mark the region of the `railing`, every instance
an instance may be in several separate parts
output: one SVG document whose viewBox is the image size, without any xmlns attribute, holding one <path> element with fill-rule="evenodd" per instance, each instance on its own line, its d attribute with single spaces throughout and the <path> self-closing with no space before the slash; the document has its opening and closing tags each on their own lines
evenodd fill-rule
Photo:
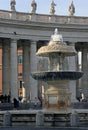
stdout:
<svg viewBox="0 0 88 130">
<path fill-rule="evenodd" d="M 56 15 L 50 16 L 52 15 L 38 14 L 34 14 L 19 12 L 14 12 L 2 10 L 0 10 L 0 18 L 3 19 L 11 19 L 25 21 L 32 21 L 36 22 L 51 23 L 59 23 L 63 24 L 61 23 L 66 24 L 71 24 L 69 23 L 76 24 L 76 23 L 79 24 L 88 24 L 88 17 L 84 17 L 72 16 L 64 16 Z"/>
<path fill-rule="evenodd" d="M 36 116 L 38 111 L 35 110 L 35 111 L 30 110 L 28 111 L 23 110 L 25 111 L 19 111 L 15 110 L 17 111 L 10 111 L 11 115 L 12 119 L 11 117 L 12 126 L 36 126 Z M 44 126 L 47 126 L 45 127 L 49 126 L 56 127 L 54 126 L 59 127 L 71 127 L 71 121 L 70 119 L 71 113 L 58 113 L 48 112 L 44 112 Z M 78 113 L 79 117 L 79 123 L 78 127 L 88 127 L 88 113 L 85 112 L 81 113 L 80 112 Z M 1 111 L 3 112 L 0 112 L 0 126 L 5 126 L 3 125 L 4 117 L 4 116 L 6 112 L 5 111 Z M 7 116 L 6 118 L 8 119 Z"/>
<path fill-rule="evenodd" d="M 11 117 L 12 115 L 11 122 L 12 126 L 36 126 L 36 117 L 37 111 L 32 112 L 34 111 L 27 112 L 29 111 L 19 111 L 17 112 L 11 112 Z M 67 114 L 58 114 L 48 113 L 44 113 L 44 126 L 57 126 L 61 127 L 59 126 L 67 127 L 65 126 L 70 126 L 70 120 L 69 116 L 71 115 Z M 3 126 L 4 116 L 4 114 L 7 112 L 3 112 L 1 113 L 0 114 L 0 126 Z"/>
</svg>

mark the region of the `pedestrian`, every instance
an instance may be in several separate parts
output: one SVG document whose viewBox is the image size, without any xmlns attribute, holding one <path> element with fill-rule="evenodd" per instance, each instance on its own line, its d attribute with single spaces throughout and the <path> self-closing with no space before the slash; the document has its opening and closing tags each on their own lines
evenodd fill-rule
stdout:
<svg viewBox="0 0 88 130">
<path fill-rule="evenodd" d="M 34 104 L 34 108 L 37 108 L 37 104 L 38 102 L 37 97 L 35 97 Z"/>
<path fill-rule="evenodd" d="M 41 96 L 39 99 L 40 103 L 40 107 L 42 108 L 43 98 Z"/>
<path fill-rule="evenodd" d="M 14 104 L 14 108 L 18 109 L 17 108 L 19 107 L 19 103 L 17 99 L 15 97 L 13 100 Z"/>
</svg>

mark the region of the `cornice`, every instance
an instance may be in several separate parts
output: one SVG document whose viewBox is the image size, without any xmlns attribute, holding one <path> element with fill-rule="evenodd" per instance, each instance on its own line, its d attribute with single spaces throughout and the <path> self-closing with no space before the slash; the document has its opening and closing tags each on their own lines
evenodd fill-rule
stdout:
<svg viewBox="0 0 88 130">
<path fill-rule="evenodd" d="M 48 30 L 46 29 L 50 30 L 53 30 L 53 28 L 58 28 L 60 30 L 65 30 L 63 31 L 67 30 L 65 31 L 69 30 L 67 31 L 71 30 L 76 31 L 74 30 L 79 31 L 80 31 L 84 32 L 85 30 L 85 32 L 88 31 L 88 25 L 87 24 L 83 24 L 71 23 L 68 24 L 64 23 L 66 24 L 61 23 L 63 24 L 59 23 L 47 23 L 41 22 L 27 21 L 16 20 L 8 19 L 4 19 L 0 18 L 0 26 L 8 27 L 15 28 L 13 27 L 17 28 L 32 29 L 38 30 L 36 29 L 41 30 L 41 29 L 44 30 Z"/>
<path fill-rule="evenodd" d="M 87 37 L 88 31 L 88 25 L 86 21 L 86 23 L 84 22 L 82 23 L 78 22 L 80 23 L 72 22 L 72 21 L 68 23 L 69 22 L 50 22 L 42 21 L 42 22 L 38 20 L 39 21 L 35 20 L 34 21 L 32 20 L 28 20 L 30 19 L 23 20 L 22 18 L 22 20 L 15 18 L 14 19 L 10 18 L 1 18 L 0 16 L 0 37 L 20 39 L 23 39 L 38 40 L 36 41 L 41 40 L 50 40 L 50 36 L 55 28 L 58 28 L 60 34 L 61 33 L 62 33 L 65 40 L 65 41 L 69 39 L 70 41 L 72 40 L 73 42 L 73 40 L 77 41 L 77 40 L 81 41 L 83 40 L 88 41 L 88 35 Z M 77 17 L 61 16 L 56 16 L 56 15 L 53 17 L 57 18 L 61 18 L 62 20 L 64 17 L 66 21 L 69 17 L 70 18 L 74 20 L 75 19 L 76 21 L 76 18 L 80 20 L 80 18 L 81 18 L 85 21 L 86 18 L 88 21 L 88 18 L 87 17 Z M 50 15 L 41 15 L 37 14 L 36 16 L 42 17 L 43 19 L 43 16 L 46 17 L 51 17 Z M 15 12 L 18 14 L 22 14 L 23 16 L 28 15 L 32 15 L 30 14 L 23 13 L 19 13 Z M 7 13 L 8 12 L 6 10 L 5 13 Z M 10 10 L 8 13 L 11 13 Z M 15 31 L 16 33 L 16 34 L 14 33 Z M 22 32 L 23 30 L 23 34 Z"/>
</svg>

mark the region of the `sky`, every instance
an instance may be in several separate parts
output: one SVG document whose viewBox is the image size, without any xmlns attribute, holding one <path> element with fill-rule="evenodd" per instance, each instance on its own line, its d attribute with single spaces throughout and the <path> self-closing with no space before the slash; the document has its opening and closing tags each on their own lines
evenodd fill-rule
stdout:
<svg viewBox="0 0 88 130">
<path fill-rule="evenodd" d="M 75 6 L 75 16 L 84 16 L 88 17 L 88 0 L 73 0 Z M 69 6 L 72 1 L 72 0 L 54 0 L 54 1 L 56 5 L 55 10 L 55 14 L 58 15 L 68 15 L 68 10 Z M 51 0 L 35 0 L 37 3 L 37 9 L 36 13 L 41 14 L 49 14 L 50 8 Z M 15 6 L 17 11 L 19 12 L 23 12 L 28 13 L 31 11 L 31 1 L 33 0 L 15 0 L 16 2 L 16 6 Z M 10 10 L 10 0 L 0 0 L 0 10 Z"/>
</svg>

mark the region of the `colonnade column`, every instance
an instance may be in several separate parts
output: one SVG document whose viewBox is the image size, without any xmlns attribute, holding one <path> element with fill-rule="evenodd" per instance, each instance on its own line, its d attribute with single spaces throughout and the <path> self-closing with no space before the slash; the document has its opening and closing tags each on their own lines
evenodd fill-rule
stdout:
<svg viewBox="0 0 88 130">
<path fill-rule="evenodd" d="M 9 41 L 6 39 L 4 39 L 2 45 L 2 94 L 5 95 L 9 95 L 10 93 L 9 94 L 10 90 L 10 72 L 9 69 L 10 71 L 9 65 L 10 67 L 9 62 Z"/>
<path fill-rule="evenodd" d="M 37 81 L 32 78 L 31 73 L 37 71 L 37 61 L 36 50 L 37 42 L 35 41 L 31 41 L 30 48 L 30 88 L 31 96 L 31 100 L 34 100 L 36 96 L 37 98 L 38 96 L 38 90 L 37 85 Z"/>
<path fill-rule="evenodd" d="M 81 82 L 82 86 L 82 88 L 81 86 L 82 90 L 82 94 L 83 93 L 85 98 L 88 100 L 88 55 L 87 50 L 88 52 L 87 48 L 83 48 L 85 49 L 82 49 L 82 70 L 84 74 L 83 73 L 82 80 L 82 84 Z"/>
<path fill-rule="evenodd" d="M 11 44 L 10 49 L 11 53 L 10 51 L 10 66 L 11 68 L 10 67 L 11 71 L 11 100 L 12 102 L 14 98 L 18 99 L 18 73 L 17 60 L 17 40 L 15 39 L 11 39 L 11 43 L 9 44 Z"/>
<path fill-rule="evenodd" d="M 69 84 L 69 86 L 71 94 L 71 102 L 77 102 L 76 97 L 76 81 L 70 81 Z M 76 56 L 70 56 L 68 62 L 69 60 L 69 70 L 72 71 L 76 71 Z M 74 43 L 70 44 L 74 46 Z"/>
<path fill-rule="evenodd" d="M 25 96 L 23 100 L 26 100 L 24 99 L 28 100 L 30 97 L 30 87 L 29 89 L 30 85 L 29 77 L 30 73 L 30 69 L 29 58 L 29 47 L 27 43 L 26 45 L 26 41 L 23 45 L 23 80 L 24 84 L 23 88 L 24 86 L 24 91 L 25 95 L 23 96 Z"/>
<path fill-rule="evenodd" d="M 81 78 L 77 80 L 76 83 L 76 94 L 77 100 L 80 96 L 80 84 Z M 77 52 L 76 59 L 76 65 L 77 71 L 82 71 L 80 70 L 79 61 L 79 52 Z"/>
</svg>

